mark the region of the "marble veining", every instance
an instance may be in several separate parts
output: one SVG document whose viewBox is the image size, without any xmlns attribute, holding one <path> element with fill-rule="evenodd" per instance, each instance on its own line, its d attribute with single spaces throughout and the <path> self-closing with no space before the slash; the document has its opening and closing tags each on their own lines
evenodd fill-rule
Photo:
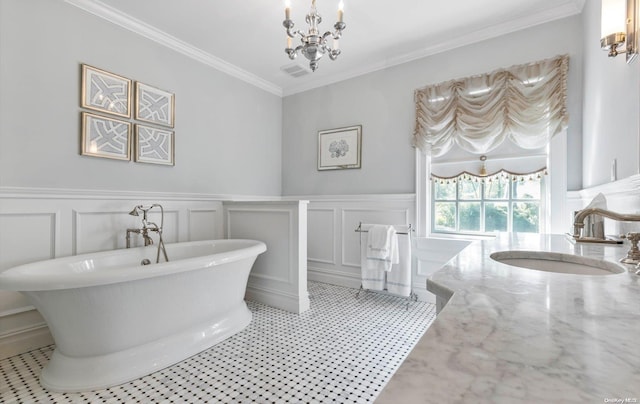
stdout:
<svg viewBox="0 0 640 404">
<path fill-rule="evenodd" d="M 427 281 L 428 290 L 449 301 L 434 322 L 384 389 L 375 403 L 396 403 L 400 400 L 407 403 L 466 402 L 480 403 L 587 402 L 640 402 L 640 279 L 633 266 L 627 265 L 629 272 L 606 276 L 569 274 L 533 270 L 511 266 L 491 260 L 490 255 L 495 252 L 513 250 L 545 251 L 569 254 L 615 262 L 626 255 L 629 245 L 613 245 L 572 243 L 562 235 L 513 234 L 472 243 Z"/>
</svg>

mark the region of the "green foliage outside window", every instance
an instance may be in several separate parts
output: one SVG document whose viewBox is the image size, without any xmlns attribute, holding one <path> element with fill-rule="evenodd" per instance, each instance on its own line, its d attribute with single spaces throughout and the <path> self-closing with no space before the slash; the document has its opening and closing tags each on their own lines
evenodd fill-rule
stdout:
<svg viewBox="0 0 640 404">
<path fill-rule="evenodd" d="M 540 231 L 540 203 L 542 192 L 542 183 L 540 178 L 513 181 L 508 177 L 495 177 L 481 181 L 473 177 L 456 181 L 433 181 L 433 232 L 462 233 L 487 233 L 512 231 L 517 232 L 529 232 L 536 233 Z"/>
</svg>

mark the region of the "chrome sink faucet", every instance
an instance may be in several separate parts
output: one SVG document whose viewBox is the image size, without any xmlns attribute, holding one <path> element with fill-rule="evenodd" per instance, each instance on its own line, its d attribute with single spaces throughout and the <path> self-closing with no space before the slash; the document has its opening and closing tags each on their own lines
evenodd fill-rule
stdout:
<svg viewBox="0 0 640 404">
<path fill-rule="evenodd" d="M 623 214 L 599 208 L 588 208 L 577 212 L 574 218 L 574 231 L 573 238 L 578 242 L 604 242 L 607 240 L 588 237 L 582 237 L 582 231 L 584 228 L 584 222 L 586 217 L 590 215 L 599 215 L 613 220 L 629 222 L 640 222 L 640 215 L 636 214 Z M 631 247 L 626 257 L 620 260 L 621 262 L 629 264 L 640 264 L 640 250 L 638 246 L 640 239 L 640 233 L 636 232 L 630 232 L 620 237 L 627 238 L 631 243 Z"/>
<path fill-rule="evenodd" d="M 157 252 L 156 263 L 159 263 L 160 259 L 160 252 L 162 251 L 165 261 L 169 261 L 164 244 L 162 235 L 164 216 L 164 212 L 163 207 L 159 204 L 153 204 L 148 206 L 140 205 L 135 206 L 129 214 L 133 216 L 139 216 L 142 211 L 142 228 L 130 228 L 126 230 L 126 248 L 130 248 L 131 245 L 130 238 L 131 233 L 141 234 L 143 238 L 145 247 L 153 244 L 153 240 L 149 233 L 155 231 L 158 235 L 158 248 Z M 161 222 L 160 226 L 153 222 L 149 222 L 147 215 L 150 210 L 155 207 L 160 208 L 161 214 Z"/>
</svg>

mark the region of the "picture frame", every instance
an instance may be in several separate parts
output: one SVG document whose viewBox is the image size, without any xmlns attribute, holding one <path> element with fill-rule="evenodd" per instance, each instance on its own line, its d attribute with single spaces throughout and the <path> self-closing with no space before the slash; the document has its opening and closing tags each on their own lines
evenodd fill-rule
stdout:
<svg viewBox="0 0 640 404">
<path fill-rule="evenodd" d="M 85 112 L 81 112 L 82 127 L 81 144 L 81 155 L 114 159 L 121 160 L 131 160 L 131 123 L 121 120 Z"/>
<path fill-rule="evenodd" d="M 361 168 L 361 147 L 362 125 L 326 130 L 318 131 L 318 170 L 327 170 L 348 169 Z"/>
<path fill-rule="evenodd" d="M 175 94 L 140 82 L 136 82 L 135 111 L 135 119 L 141 121 L 163 126 L 174 127 L 175 102 Z"/>
<path fill-rule="evenodd" d="M 131 117 L 132 91 L 132 80 L 86 64 L 82 64 L 81 107 L 95 111 L 105 113 L 127 118 Z"/>
<path fill-rule="evenodd" d="M 140 124 L 135 124 L 135 162 L 168 165 L 174 166 L 175 162 L 174 131 Z"/>
</svg>

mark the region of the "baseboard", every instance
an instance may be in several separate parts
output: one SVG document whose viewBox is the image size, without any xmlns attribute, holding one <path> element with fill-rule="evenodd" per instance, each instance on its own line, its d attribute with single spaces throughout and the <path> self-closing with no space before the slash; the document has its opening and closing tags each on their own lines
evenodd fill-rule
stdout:
<svg viewBox="0 0 640 404">
<path fill-rule="evenodd" d="M 340 286 L 359 289 L 361 285 L 361 281 L 360 278 L 350 273 L 347 273 L 320 268 L 308 266 L 308 274 L 307 276 L 309 280 Z M 434 294 L 425 290 L 416 289 L 415 286 L 411 289 L 416 293 L 418 300 L 435 304 L 436 298 Z"/>
<path fill-rule="evenodd" d="M 303 296 L 297 296 L 292 294 L 284 293 L 280 291 L 256 287 L 252 285 L 248 285 L 246 289 L 245 296 L 246 299 L 294 313 L 301 313 L 308 310 L 310 307 L 310 302 L 308 294 L 306 290 Z"/>
<path fill-rule="evenodd" d="M 53 338 L 46 324 L 47 323 L 41 323 L 0 336 L 0 360 L 52 344 L 54 343 Z"/>
<path fill-rule="evenodd" d="M 321 268 L 314 267 L 307 265 L 307 276 L 308 280 L 320 282 L 340 286 L 354 288 L 359 288 L 361 284 L 360 278 L 352 274 Z"/>
</svg>

